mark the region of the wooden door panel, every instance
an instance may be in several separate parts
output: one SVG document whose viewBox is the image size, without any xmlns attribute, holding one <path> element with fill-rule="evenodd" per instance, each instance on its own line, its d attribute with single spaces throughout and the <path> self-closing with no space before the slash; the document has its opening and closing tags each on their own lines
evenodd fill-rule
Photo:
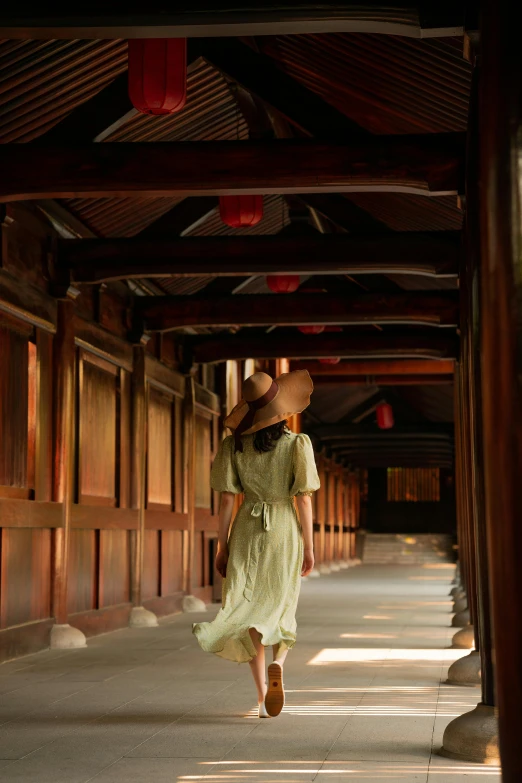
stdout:
<svg viewBox="0 0 522 783">
<path fill-rule="evenodd" d="M 142 592 L 144 600 L 158 596 L 160 588 L 160 533 L 156 530 L 146 530 L 144 538 L 144 564 L 142 582 Z"/>
<path fill-rule="evenodd" d="M 183 586 L 182 580 L 183 574 L 183 552 L 182 548 L 183 536 L 182 531 L 161 531 L 161 555 L 162 559 L 161 576 L 161 596 L 173 594 L 182 590 Z"/>
<path fill-rule="evenodd" d="M 100 530 L 99 573 L 99 608 L 128 602 L 130 598 L 130 559 L 129 532 L 125 530 Z"/>
<path fill-rule="evenodd" d="M 97 598 L 97 531 L 91 530 L 71 530 L 70 535 L 68 583 L 68 611 L 72 613 L 90 610 L 96 608 Z"/>
<path fill-rule="evenodd" d="M 82 358 L 81 366 L 80 395 L 79 485 L 79 499 L 81 504 L 82 497 L 111 499 L 115 505 L 116 491 L 117 400 L 117 376 Z"/>
<path fill-rule="evenodd" d="M 1 531 L 1 559 L 0 563 L 1 575 L 0 598 L 0 627 L 4 628 L 50 617 L 51 611 L 50 599 L 51 577 L 51 531 L 47 529 L 19 528 L 5 528 Z"/>
</svg>

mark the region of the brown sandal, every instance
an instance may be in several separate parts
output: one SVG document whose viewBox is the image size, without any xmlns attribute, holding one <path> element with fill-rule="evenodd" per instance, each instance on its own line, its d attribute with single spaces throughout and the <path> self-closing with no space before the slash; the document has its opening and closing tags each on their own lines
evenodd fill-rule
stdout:
<svg viewBox="0 0 522 783">
<path fill-rule="evenodd" d="M 282 666 L 278 663 L 274 662 L 268 666 L 268 689 L 265 698 L 265 704 L 266 710 L 271 717 L 275 717 L 279 715 L 283 708 L 285 701 L 283 681 L 283 671 Z"/>
</svg>

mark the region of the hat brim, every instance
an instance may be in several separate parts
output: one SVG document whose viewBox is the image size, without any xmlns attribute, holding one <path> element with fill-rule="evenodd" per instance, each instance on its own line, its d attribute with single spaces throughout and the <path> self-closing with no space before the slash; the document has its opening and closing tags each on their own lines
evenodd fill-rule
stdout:
<svg viewBox="0 0 522 783">
<path fill-rule="evenodd" d="M 307 408 L 310 403 L 310 397 L 313 390 L 313 382 L 307 370 L 296 370 L 280 375 L 275 381 L 279 388 L 279 393 L 271 402 L 256 412 L 253 425 L 241 435 L 251 434 L 301 412 Z M 224 421 L 225 426 L 233 431 L 237 428 L 248 410 L 248 403 L 242 399 L 232 410 Z"/>
</svg>

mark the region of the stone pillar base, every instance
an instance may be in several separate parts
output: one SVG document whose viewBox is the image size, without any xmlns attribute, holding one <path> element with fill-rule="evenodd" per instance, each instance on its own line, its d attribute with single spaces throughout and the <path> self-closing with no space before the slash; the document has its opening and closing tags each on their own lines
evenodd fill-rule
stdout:
<svg viewBox="0 0 522 783">
<path fill-rule="evenodd" d="M 452 619 L 452 624 L 451 622 L 452 627 L 457 627 L 461 628 L 465 627 L 470 624 L 470 614 L 469 609 L 466 609 L 454 615 Z"/>
<path fill-rule="evenodd" d="M 448 678 L 445 684 L 470 687 L 480 685 L 481 681 L 480 669 L 481 665 L 480 655 L 478 651 L 474 650 L 467 655 L 455 661 L 449 668 L 448 673 Z"/>
<path fill-rule="evenodd" d="M 457 614 L 463 611 L 468 608 L 468 603 L 466 598 L 459 598 L 454 601 L 453 607 L 453 611 L 456 615 Z"/>
<path fill-rule="evenodd" d="M 355 566 L 357 566 L 362 565 L 362 561 L 360 558 L 356 558 L 352 561 L 352 565 Z"/>
<path fill-rule="evenodd" d="M 320 574 L 321 575 L 318 569 L 319 568 L 314 568 L 310 573 L 308 576 L 310 578 L 320 578 Z"/>
<path fill-rule="evenodd" d="M 158 626 L 158 620 L 156 615 L 142 606 L 132 608 L 129 620 L 129 627 L 135 628 L 156 627 Z"/>
<path fill-rule="evenodd" d="M 339 564 L 340 569 L 344 569 L 349 568 L 350 565 L 348 561 L 344 560 L 340 560 L 342 561 L 338 561 L 338 566 Z"/>
<path fill-rule="evenodd" d="M 331 569 L 330 566 L 325 563 L 323 563 L 318 566 L 319 573 L 324 575 L 329 574 L 331 573 Z"/>
<path fill-rule="evenodd" d="M 334 572 L 341 570 L 341 567 L 339 563 L 337 562 L 332 562 L 330 565 L 330 569 L 333 573 Z"/>
<path fill-rule="evenodd" d="M 461 649 L 474 649 L 475 645 L 474 633 L 474 629 L 472 625 L 468 625 L 455 633 L 452 639 L 452 648 Z"/>
<path fill-rule="evenodd" d="M 444 733 L 443 746 L 438 753 L 444 757 L 461 761 L 477 763 L 488 765 L 500 765 L 500 760 L 498 742 L 498 722 L 495 712 L 495 708 L 479 703 L 475 709 L 458 717 L 449 723 Z"/>
<path fill-rule="evenodd" d="M 449 594 L 454 600 L 455 601 L 466 597 L 465 591 L 459 586 L 455 586 L 457 587 L 453 587 Z"/>
<path fill-rule="evenodd" d="M 190 595 L 186 595 L 183 599 L 182 604 L 182 610 L 184 613 L 205 612 L 206 610 L 206 606 L 204 602 L 200 599 L 194 596 Z"/>
<path fill-rule="evenodd" d="M 68 624 L 58 624 L 51 627 L 50 640 L 50 649 L 69 649 L 82 648 L 86 647 L 86 637 L 80 630 Z"/>
</svg>

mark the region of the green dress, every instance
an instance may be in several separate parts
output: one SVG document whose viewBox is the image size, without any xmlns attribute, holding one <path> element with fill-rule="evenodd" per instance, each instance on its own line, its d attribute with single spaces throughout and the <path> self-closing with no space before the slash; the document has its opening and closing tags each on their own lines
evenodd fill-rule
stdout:
<svg viewBox="0 0 522 783">
<path fill-rule="evenodd" d="M 257 453 L 253 446 L 253 435 L 242 436 L 243 452 L 234 452 L 234 441 L 231 435 L 223 441 L 212 468 L 211 487 L 219 492 L 244 493 L 244 500 L 233 522 L 229 539 L 229 558 L 222 590 L 222 605 L 214 621 L 193 624 L 193 632 L 203 650 L 239 663 L 251 660 L 257 654 L 248 630 L 253 627 L 260 631 L 263 646 L 278 644 L 290 649 L 296 642 L 296 610 L 300 588 L 303 556 L 303 538 L 293 499 L 298 494 L 310 494 L 320 486 L 311 442 L 307 435 L 288 433 L 279 440 L 271 452 Z"/>
</svg>

